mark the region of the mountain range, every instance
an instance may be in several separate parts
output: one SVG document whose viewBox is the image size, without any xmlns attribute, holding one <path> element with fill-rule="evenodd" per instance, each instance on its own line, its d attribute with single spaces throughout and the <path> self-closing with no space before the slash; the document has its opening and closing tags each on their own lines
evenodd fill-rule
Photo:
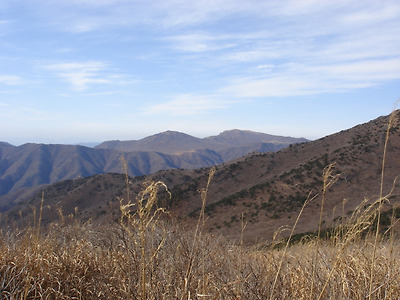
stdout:
<svg viewBox="0 0 400 300">
<path fill-rule="evenodd" d="M 179 154 L 197 149 L 205 149 L 220 152 L 223 157 L 224 161 L 232 159 L 247 154 L 246 151 L 264 146 L 269 147 L 274 150 L 279 149 L 293 143 L 300 143 L 308 141 L 303 138 L 296 138 L 270 135 L 268 134 L 250 131 L 234 129 L 223 132 L 216 136 L 212 136 L 201 139 L 180 132 L 172 131 L 168 131 L 147 137 L 140 140 L 126 141 L 107 141 L 100 144 L 95 147 L 97 149 L 112 149 L 125 152 L 142 151 L 148 151 L 150 150 L 167 154 Z M 243 151 L 239 156 L 226 154 L 231 149 L 237 148 L 248 149 Z"/>
<path fill-rule="evenodd" d="M 214 166 L 215 172 L 209 187 L 205 208 L 206 218 L 205 227 L 208 231 L 239 239 L 243 228 L 246 242 L 271 240 L 277 231 L 287 235 L 289 231 L 285 230 L 294 224 L 306 199 L 314 199 L 303 209 L 296 228 L 296 233 L 312 232 L 317 229 L 324 194 L 323 217 L 324 228 L 328 228 L 351 217 L 359 209 L 364 209 L 382 193 L 385 198 L 382 214 L 382 224 L 390 224 L 391 210 L 397 208 L 400 201 L 400 190 L 396 179 L 400 174 L 400 122 L 400 111 L 395 111 L 392 118 L 385 116 L 323 138 L 310 142 L 291 145 L 276 152 L 250 153 L 237 159 Z M 137 176 L 129 179 L 129 187 L 127 191 L 126 178 L 121 174 L 106 174 L 59 182 L 43 189 L 45 202 L 43 225 L 60 219 L 60 210 L 66 216 L 73 216 L 83 221 L 102 222 L 118 221 L 120 201 L 133 200 L 149 180 L 165 182 L 172 196 L 160 191 L 160 203 L 168 208 L 169 215 L 182 221 L 182 224 L 195 224 L 202 204 L 199 192 L 207 185 L 211 167 L 196 169 L 182 169 L 162 170 L 146 176 Z M 35 197 L 30 197 L 3 214 L 11 220 L 32 220 L 33 207 L 39 208 L 42 194 L 38 193 Z M 332 181 L 332 186 L 323 194 L 324 182 Z"/>
<path fill-rule="evenodd" d="M 110 141 L 104 142 L 94 148 L 75 145 L 36 144 L 32 143 L 25 144 L 17 147 L 5 142 L 0 142 L 0 211 L 10 207 L 15 203 L 17 203 L 34 189 L 42 185 L 54 183 L 63 180 L 85 177 L 97 174 L 112 173 L 124 173 L 124 167 L 121 160 L 123 156 L 129 176 L 147 175 L 161 170 L 172 169 L 192 169 L 216 165 L 240 157 L 248 153 L 256 151 L 264 152 L 269 151 L 276 151 L 295 143 L 306 142 L 307 139 L 276 136 L 249 131 L 237 130 L 230 130 L 215 136 L 202 139 L 178 132 L 168 131 L 150 136 L 140 140 L 126 141 Z"/>
</svg>

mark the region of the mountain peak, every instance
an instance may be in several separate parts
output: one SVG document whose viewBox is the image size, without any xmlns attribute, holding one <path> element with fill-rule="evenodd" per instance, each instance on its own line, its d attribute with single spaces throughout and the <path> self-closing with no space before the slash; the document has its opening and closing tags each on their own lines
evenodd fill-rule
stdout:
<svg viewBox="0 0 400 300">
<path fill-rule="evenodd" d="M 0 141 L 0 147 L 15 147 L 15 146 L 11 144 L 6 142 Z"/>
<path fill-rule="evenodd" d="M 162 134 L 170 134 L 185 135 L 189 135 L 182 132 L 171 130 L 166 130 L 166 131 L 159 133 Z"/>
<path fill-rule="evenodd" d="M 166 130 L 168 131 L 161 132 L 154 135 L 148 137 L 158 136 L 162 136 L 175 137 L 173 136 L 180 137 L 187 137 L 196 138 L 188 134 L 182 132 L 170 130 Z M 146 139 L 145 137 L 144 139 Z"/>
</svg>

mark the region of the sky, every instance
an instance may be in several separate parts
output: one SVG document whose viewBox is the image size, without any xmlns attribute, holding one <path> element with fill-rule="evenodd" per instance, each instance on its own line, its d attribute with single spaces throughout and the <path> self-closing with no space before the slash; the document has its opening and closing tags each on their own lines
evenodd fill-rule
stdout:
<svg viewBox="0 0 400 300">
<path fill-rule="evenodd" d="M 0 140 L 16 145 L 29 142 L 42 143 L 59 143 L 100 142 L 108 140 L 133 140 L 168 130 L 180 131 L 201 138 L 232 129 L 252 130 L 271 134 L 316 139 L 390 113 L 400 96 L 400 0 L 289 0 L 285 1 L 233 0 L 0 0 Z"/>
</svg>

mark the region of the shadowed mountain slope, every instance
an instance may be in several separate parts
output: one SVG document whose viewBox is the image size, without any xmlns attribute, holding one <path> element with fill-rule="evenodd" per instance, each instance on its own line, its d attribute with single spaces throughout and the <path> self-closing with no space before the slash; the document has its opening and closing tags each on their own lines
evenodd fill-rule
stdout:
<svg viewBox="0 0 400 300">
<path fill-rule="evenodd" d="M 264 139 L 263 134 L 246 131 L 236 136 L 242 142 L 237 141 L 235 146 L 230 143 L 221 143 L 217 141 L 196 138 L 183 133 L 168 131 L 151 136 L 138 141 L 122 142 L 106 142 L 94 149 L 82 146 L 66 145 L 26 144 L 16 147 L 4 142 L 0 143 L 0 197 L 0 207 L 10 207 L 10 197 L 10 193 L 17 192 L 11 196 L 15 197 L 14 202 L 20 202 L 19 195 L 25 195 L 26 189 L 23 194 L 19 190 L 57 182 L 63 180 L 77 178 L 106 173 L 124 173 L 124 168 L 120 157 L 124 157 L 129 175 L 133 176 L 149 174 L 166 169 L 192 169 L 210 166 L 234 159 L 254 151 L 275 151 L 287 146 L 289 141 L 295 142 L 303 139 L 285 138 L 286 143 L 263 143 L 259 141 Z M 253 138 L 256 134 L 261 138 Z M 231 137 L 231 142 L 235 139 Z"/>
<path fill-rule="evenodd" d="M 131 176 L 149 174 L 163 169 L 178 168 L 197 168 L 223 162 L 219 155 L 211 151 L 197 151 L 183 154 L 179 156 L 166 154 L 157 152 L 137 152 L 122 153 L 114 150 L 102 149 L 94 149 L 81 146 L 57 145 L 31 144 L 26 144 L 18 147 L 8 147 L 2 150 L 1 154 L 0 167 L 1 172 L 0 181 L 0 195 L 4 195 L 10 192 L 22 188 L 57 182 L 62 180 L 90 176 L 95 174 L 112 173 L 123 173 L 123 166 L 121 160 L 123 156 L 127 164 L 128 171 Z"/>
<path fill-rule="evenodd" d="M 1 142 L 0 140 L 0 150 L 1 152 L 1 148 L 8 147 L 14 147 L 14 146 L 6 142 Z"/>
</svg>

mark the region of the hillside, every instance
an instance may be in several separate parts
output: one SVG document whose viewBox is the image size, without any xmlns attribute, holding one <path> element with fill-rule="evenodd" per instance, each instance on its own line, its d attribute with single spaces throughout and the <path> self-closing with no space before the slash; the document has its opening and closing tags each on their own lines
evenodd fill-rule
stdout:
<svg viewBox="0 0 400 300">
<path fill-rule="evenodd" d="M 126 160 L 129 176 L 151 174 L 160 170 L 173 169 L 192 169 L 211 166 L 234 159 L 254 151 L 276 151 L 303 139 L 276 137 L 264 134 L 237 130 L 240 134 L 235 138 L 231 136 L 230 143 L 213 141 L 213 136 L 209 139 L 200 139 L 182 133 L 169 131 L 151 136 L 138 141 L 124 142 L 105 142 L 94 149 L 90 147 L 67 145 L 26 144 L 16 147 L 4 142 L 0 143 L 0 211 L 12 206 L 11 202 L 19 202 L 22 188 L 27 193 L 29 188 L 33 188 L 45 184 L 49 184 L 64 180 L 90 176 L 95 174 L 114 173 L 123 173 L 124 169 L 121 162 L 121 156 Z M 263 142 L 266 136 L 271 138 L 272 143 Z M 271 136 L 276 140 L 283 139 L 278 142 L 272 140 Z M 225 136 L 224 132 L 219 136 Z M 133 149 L 130 145 L 136 145 Z"/>
<path fill-rule="evenodd" d="M 355 209 L 364 199 L 375 200 L 379 194 L 383 152 L 389 117 L 386 116 L 315 141 L 290 146 L 275 153 L 254 153 L 231 162 L 218 165 L 211 183 L 205 210 L 207 216 L 206 227 L 209 231 L 221 233 L 229 237 L 239 238 L 241 230 L 241 218 L 246 224 L 245 238 L 248 242 L 271 239 L 275 231 L 282 226 L 292 226 L 308 194 L 317 196 L 305 209 L 297 227 L 297 233 L 315 230 L 318 222 L 323 184 L 324 168 L 330 164 L 334 164 L 331 176 L 337 177 L 337 182 L 327 191 L 324 208 L 324 226 L 328 227 L 333 226 L 335 222 L 348 218 Z M 121 177 L 117 188 L 108 183 L 107 174 L 74 181 L 75 188 L 71 189 L 70 182 L 58 184 L 56 194 L 54 185 L 45 190 L 45 203 L 49 203 L 53 210 L 62 207 L 66 215 L 74 213 L 73 208 L 77 206 L 82 218 L 86 220 L 90 218 L 96 222 L 102 222 L 106 219 L 115 218 L 119 211 L 119 199 L 127 197 Z M 209 168 L 193 170 L 167 170 L 158 172 L 145 178 L 137 177 L 130 180 L 131 197 L 135 196 L 140 190 L 144 181 L 149 179 L 160 180 L 166 183 L 172 194 L 170 201 L 164 193 L 160 196 L 168 207 L 171 214 L 191 225 L 201 206 L 199 190 L 207 185 Z M 400 165 L 398 158 L 400 151 L 399 111 L 396 111 L 397 119 L 392 123 L 386 159 L 383 191 L 385 195 L 394 189 L 384 210 L 392 208 L 400 200 L 398 183 L 393 186 L 395 178 L 399 175 Z M 28 205 L 38 206 L 42 197 L 38 196 L 9 212 L 15 215 L 22 209 L 23 215 L 29 217 L 31 209 Z M 86 211 L 80 209 L 79 201 L 90 201 L 91 205 L 87 206 Z"/>
<path fill-rule="evenodd" d="M 21 189 L 33 188 L 44 184 L 55 183 L 63 180 L 80 178 L 97 174 L 112 173 L 124 173 L 124 168 L 121 160 L 122 156 L 127 164 L 127 170 L 131 176 L 135 176 L 153 173 L 163 169 L 187 168 L 191 169 L 214 165 L 223 161 L 217 153 L 205 150 L 186 153 L 179 155 L 172 155 L 156 152 L 134 152 L 124 153 L 113 150 L 103 149 L 94 149 L 80 146 L 58 145 L 26 144 L 22 146 L 2 149 L 0 165 L 1 172 L 0 181 L 0 199 L 0 211 L 13 205 L 9 204 L 10 198 L 20 195 Z M 13 202 L 21 201 L 18 196 Z"/>
<path fill-rule="evenodd" d="M 380 178 L 385 137 L 389 117 L 382 117 L 354 128 L 308 143 L 295 145 L 275 153 L 255 154 L 226 165 L 218 166 L 210 188 L 206 209 L 208 229 L 237 237 L 240 232 L 240 221 L 242 213 L 247 224 L 247 238 L 252 239 L 270 238 L 279 227 L 292 224 L 296 217 L 309 192 L 319 196 L 306 207 L 298 227 L 299 232 L 315 230 L 317 224 L 320 207 L 324 166 L 334 163 L 333 176 L 338 176 L 338 180 L 327 193 L 327 200 L 325 204 L 325 226 L 333 226 L 333 221 L 349 217 L 351 213 L 365 198 L 375 200 L 380 192 Z M 398 119 L 391 129 L 386 159 L 384 189 L 385 196 L 392 189 L 395 178 L 400 175 L 400 162 L 398 158 L 400 151 L 400 133 Z M 187 214 L 195 215 L 200 206 L 196 190 L 205 185 L 207 174 L 205 173 L 190 181 L 176 186 L 172 189 L 175 201 L 185 203 L 179 207 Z M 393 206 L 399 199 L 399 187 L 395 185 L 388 208 Z"/>
</svg>

